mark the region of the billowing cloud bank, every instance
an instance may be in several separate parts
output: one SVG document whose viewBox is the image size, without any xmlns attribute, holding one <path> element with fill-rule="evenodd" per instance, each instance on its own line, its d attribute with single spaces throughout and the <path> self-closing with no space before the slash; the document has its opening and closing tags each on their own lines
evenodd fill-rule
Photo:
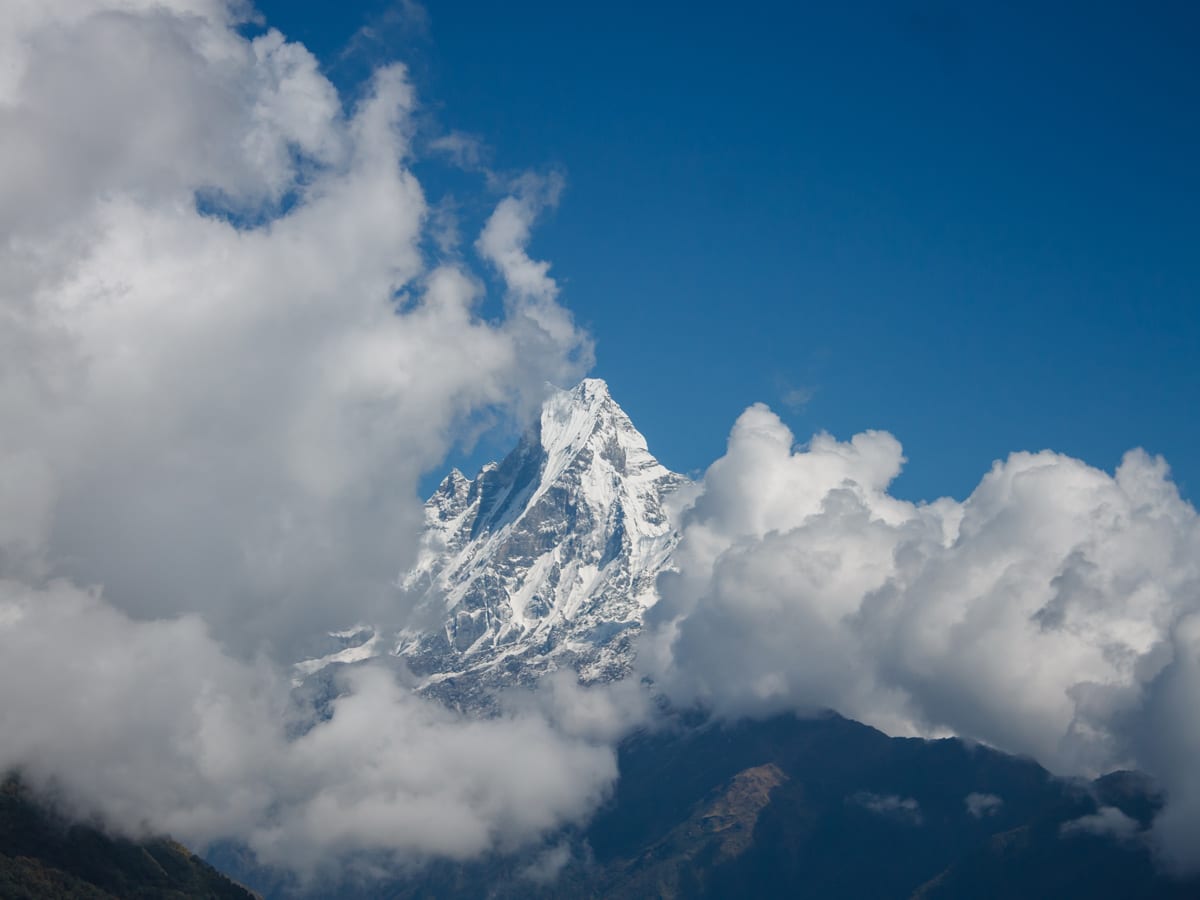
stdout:
<svg viewBox="0 0 1200 900">
<path fill-rule="evenodd" d="M 555 191 L 528 177 L 499 205 L 480 242 L 480 254 L 507 285 L 503 316 L 485 321 L 476 312 L 483 285 L 452 252 L 437 264 L 425 252 L 430 206 L 408 166 L 416 100 L 401 66 L 380 69 L 349 112 L 308 51 L 273 31 L 249 40 L 238 30 L 240 6 L 216 0 L 41 0 L 6 4 L 0 31 L 0 486 L 0 769 L 20 767 L 38 784 L 56 783 L 68 804 L 126 830 L 165 829 L 190 842 L 240 837 L 270 862 L 300 866 L 357 850 L 461 856 L 529 838 L 591 809 L 616 775 L 611 748 L 538 707 L 488 722 L 470 722 L 410 696 L 383 670 L 356 674 L 326 720 L 299 736 L 283 666 L 309 634 L 395 614 L 391 583 L 407 561 L 420 520 L 417 478 L 442 459 L 461 427 L 483 412 L 534 404 L 545 380 L 567 381 L 590 364 L 590 345 L 559 304 L 547 267 L 525 253 L 531 222 Z"/>
<path fill-rule="evenodd" d="M 405 560 L 418 511 L 413 499 L 417 477 L 442 458 L 460 423 L 478 409 L 534 395 L 546 379 L 564 380 L 588 362 L 589 345 L 556 301 L 553 280 L 523 250 L 537 206 L 523 195 L 503 200 L 485 234 L 508 234 L 485 244 L 511 287 L 505 319 L 487 323 L 473 314 L 481 284 L 459 265 L 428 266 L 420 250 L 429 206 L 407 168 L 414 96 L 401 67 L 383 68 L 349 116 L 307 50 L 272 31 L 250 42 L 239 35 L 225 3 L 180 0 L 176 9 L 162 3 L 28 4 L 5 27 L 5 83 L 0 84 L 0 213 L 4 239 L 0 287 L 4 300 L 0 458 L 0 501 L 6 511 L 0 543 L 8 565 L 48 565 L 82 583 L 104 585 L 107 599 L 138 615 L 201 610 L 220 635 L 285 643 L 292 635 L 347 621 L 346 602 L 369 606 Z M 197 197 L 230 215 L 202 215 Z M 521 212 L 525 228 L 503 228 Z"/>
<path fill-rule="evenodd" d="M 1056 453 L 1018 453 L 996 464 L 965 502 L 905 503 L 886 493 L 904 461 L 899 443 L 887 433 L 866 432 L 843 444 L 824 434 L 797 450 L 791 433 L 769 409 L 755 405 L 738 418 L 725 456 L 709 467 L 694 505 L 684 513 L 677 573 L 665 577 L 642 652 L 642 665 L 677 702 L 703 704 L 728 717 L 830 708 L 895 734 L 959 734 L 1032 757 L 1061 773 L 1095 773 L 1122 766 L 1139 766 L 1162 780 L 1170 804 L 1156 825 L 1156 836 L 1171 860 L 1186 867 L 1200 864 L 1200 537 L 1197 511 L 1179 497 L 1163 461 L 1136 450 L 1128 454 L 1113 476 Z"/>
<path fill-rule="evenodd" d="M 197 617 L 134 623 L 107 603 L 62 583 L 38 592 L 8 583 L 0 607 L 0 758 L 37 786 L 51 785 L 70 813 L 102 816 L 105 824 L 134 835 L 167 832 L 200 844 L 220 839 L 245 841 L 261 862 L 309 875 L 364 854 L 381 854 L 372 864 L 437 856 L 462 859 L 494 848 L 509 849 L 593 811 L 616 778 L 615 754 L 589 723 L 561 717 L 550 700 L 496 719 L 467 719 L 415 696 L 384 668 L 360 668 L 346 675 L 345 692 L 333 702 L 332 715 L 305 730 L 310 712 L 289 706 L 288 685 L 273 665 L 234 660 L 211 638 Z M 592 709 L 604 703 L 604 695 L 573 688 Z"/>
</svg>

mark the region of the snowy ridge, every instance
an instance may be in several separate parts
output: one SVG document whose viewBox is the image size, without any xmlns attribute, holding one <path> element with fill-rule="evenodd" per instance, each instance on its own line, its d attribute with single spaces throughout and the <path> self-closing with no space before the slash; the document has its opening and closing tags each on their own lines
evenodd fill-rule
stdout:
<svg viewBox="0 0 1200 900">
<path fill-rule="evenodd" d="M 554 390 L 545 402 L 538 422 L 502 462 L 488 464 L 473 481 L 454 469 L 426 504 L 426 529 L 417 563 L 399 582 L 416 611 L 413 625 L 390 641 L 390 652 L 404 658 L 424 689 L 463 704 L 497 687 L 532 681 L 545 671 L 564 666 L 576 668 L 585 681 L 622 677 L 632 660 L 632 643 L 646 607 L 656 602 L 655 580 L 668 563 L 677 538 L 665 510 L 665 499 L 688 480 L 666 469 L 650 454 L 645 441 L 599 379 L 587 379 L 570 391 Z"/>
</svg>

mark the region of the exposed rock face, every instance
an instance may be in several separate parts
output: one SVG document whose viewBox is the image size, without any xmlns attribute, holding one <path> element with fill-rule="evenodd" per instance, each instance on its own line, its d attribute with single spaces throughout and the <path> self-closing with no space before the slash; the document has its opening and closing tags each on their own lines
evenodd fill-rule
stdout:
<svg viewBox="0 0 1200 900">
<path fill-rule="evenodd" d="M 755 826 L 761 813 L 770 803 L 772 791 L 789 778 L 774 762 L 749 768 L 737 774 L 727 788 L 704 810 L 699 819 L 700 831 L 720 837 L 717 861 L 724 861 L 739 856 L 751 845 Z"/>
<path fill-rule="evenodd" d="M 403 657 L 425 691 L 459 705 L 475 706 L 496 689 L 531 682 L 547 671 L 563 667 L 576 668 L 584 682 L 620 678 L 630 669 L 633 642 L 645 609 L 656 601 L 655 578 L 667 566 L 678 537 L 667 516 L 666 501 L 689 480 L 666 469 L 649 453 L 645 441 L 599 379 L 587 379 L 570 391 L 554 391 L 545 402 L 539 420 L 504 460 L 486 465 L 474 480 L 452 470 L 426 504 L 427 529 L 416 565 L 399 583 L 415 610 L 412 626 L 392 637 L 360 631 L 361 645 L 300 665 L 305 675 L 330 662 L 352 662 L 384 651 Z"/>
</svg>

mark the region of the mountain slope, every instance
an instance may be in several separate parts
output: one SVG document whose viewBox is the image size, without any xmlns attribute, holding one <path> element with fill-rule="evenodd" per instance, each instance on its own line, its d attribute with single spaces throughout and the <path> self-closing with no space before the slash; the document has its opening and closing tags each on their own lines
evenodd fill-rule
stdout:
<svg viewBox="0 0 1200 900">
<path fill-rule="evenodd" d="M 585 829 L 563 831 L 526 854 L 464 865 L 439 863 L 407 881 L 341 897 L 643 898 L 810 897 L 875 900 L 1060 897 L 1127 898 L 1200 897 L 1200 881 L 1172 882 L 1156 869 L 1143 831 L 1161 802 L 1143 778 L 1124 772 L 1091 782 L 1053 777 L 1034 762 L 959 741 L 891 738 L 871 728 L 833 715 L 809 719 L 789 717 L 731 725 L 711 724 L 630 738 L 620 749 L 621 778 L 613 798 Z M 1072 826 L 1106 808 L 1121 810 L 1133 830 L 1119 839 Z"/>
</svg>

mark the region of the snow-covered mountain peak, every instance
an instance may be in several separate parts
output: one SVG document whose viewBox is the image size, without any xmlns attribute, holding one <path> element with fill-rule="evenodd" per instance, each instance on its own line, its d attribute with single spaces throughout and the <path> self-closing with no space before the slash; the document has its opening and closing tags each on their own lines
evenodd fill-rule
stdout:
<svg viewBox="0 0 1200 900">
<path fill-rule="evenodd" d="M 636 429 L 626 413 L 611 397 L 607 384 L 602 379 L 588 378 L 571 390 L 553 390 L 544 403 L 538 426 L 538 439 L 548 458 L 547 473 L 551 479 L 582 449 L 590 444 L 613 457 L 612 462 L 622 467 L 632 466 L 634 471 L 658 464 L 649 453 L 645 439 Z"/>
<path fill-rule="evenodd" d="M 555 394 L 569 403 L 590 404 L 613 403 L 610 391 L 607 383 L 604 379 L 595 377 L 588 377 L 581 380 L 573 389 L 560 389 L 550 386 Z"/>
<path fill-rule="evenodd" d="M 314 674 L 330 663 L 352 664 L 385 651 L 403 658 L 424 690 L 461 706 L 487 706 L 491 691 L 535 679 L 548 670 L 574 667 L 585 680 L 615 679 L 628 672 L 645 609 L 657 601 L 656 576 L 668 566 L 678 536 L 668 516 L 666 499 L 689 481 L 663 467 L 649 452 L 646 441 L 600 379 L 586 379 L 571 390 L 549 389 L 540 414 L 506 458 L 483 466 L 474 480 L 453 469 L 425 504 L 426 528 L 416 564 L 399 581 L 405 607 L 413 610 L 409 626 L 397 634 L 366 628 L 342 635 L 337 652 L 298 665 L 300 675 Z"/>
<path fill-rule="evenodd" d="M 656 600 L 655 580 L 668 561 L 676 540 L 663 500 L 688 481 L 665 468 L 650 454 L 644 439 L 600 379 L 586 379 L 571 390 L 551 389 L 536 422 L 507 457 L 484 467 L 473 481 L 453 470 L 426 504 L 427 529 L 416 566 L 401 578 L 401 586 L 417 609 L 416 625 L 397 636 L 394 647 L 432 691 L 453 678 L 458 697 L 466 680 L 481 690 L 527 679 L 561 665 L 575 666 L 585 678 L 614 677 L 627 668 L 643 610 Z"/>
</svg>

